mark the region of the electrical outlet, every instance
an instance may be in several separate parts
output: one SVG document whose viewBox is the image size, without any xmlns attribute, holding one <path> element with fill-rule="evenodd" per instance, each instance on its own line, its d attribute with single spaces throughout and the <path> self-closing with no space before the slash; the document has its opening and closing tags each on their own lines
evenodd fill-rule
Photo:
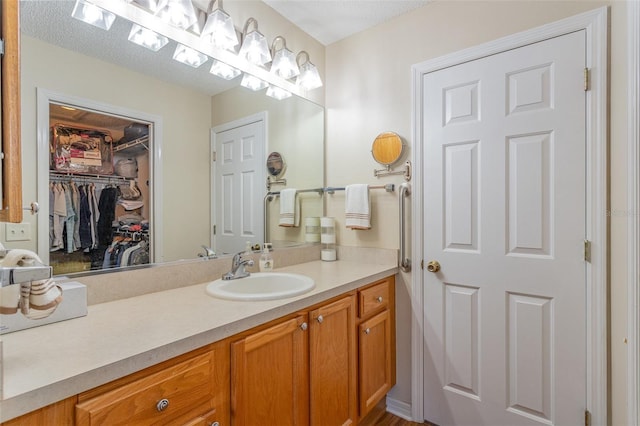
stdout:
<svg viewBox="0 0 640 426">
<path fill-rule="evenodd" d="M 11 223 L 6 223 L 6 241 L 27 241 L 31 239 L 31 231 L 29 223 L 17 223 L 19 224 Z"/>
</svg>

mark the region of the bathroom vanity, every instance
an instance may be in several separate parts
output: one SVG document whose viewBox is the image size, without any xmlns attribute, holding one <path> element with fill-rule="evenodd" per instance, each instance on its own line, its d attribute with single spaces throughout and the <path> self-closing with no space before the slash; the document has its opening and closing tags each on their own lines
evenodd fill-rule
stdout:
<svg viewBox="0 0 640 426">
<path fill-rule="evenodd" d="M 395 327 L 394 276 L 398 269 L 393 263 L 329 262 L 314 261 L 283 268 L 287 272 L 303 274 L 315 279 L 316 287 L 309 293 L 284 300 L 241 302 L 219 300 L 205 294 L 205 283 L 90 306 L 86 317 L 9 334 L 4 341 L 5 398 L 1 406 L 4 425 L 39 424 L 150 424 L 221 425 L 288 424 L 356 424 L 382 399 L 395 383 Z M 39 358 L 32 352 L 35 347 L 43 348 Z"/>
</svg>

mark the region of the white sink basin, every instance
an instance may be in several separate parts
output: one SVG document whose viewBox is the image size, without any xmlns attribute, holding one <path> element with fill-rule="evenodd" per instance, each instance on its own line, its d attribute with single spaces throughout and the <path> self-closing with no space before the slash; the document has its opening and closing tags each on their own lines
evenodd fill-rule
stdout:
<svg viewBox="0 0 640 426">
<path fill-rule="evenodd" d="M 220 279 L 210 282 L 206 288 L 206 292 L 210 295 L 219 298 L 230 300 L 252 301 L 271 300 L 280 299 L 300 295 L 312 290 L 315 286 L 314 280 L 306 276 L 297 274 L 273 272 L 267 273 L 253 273 L 248 277 L 232 280 L 224 280 Z"/>
</svg>

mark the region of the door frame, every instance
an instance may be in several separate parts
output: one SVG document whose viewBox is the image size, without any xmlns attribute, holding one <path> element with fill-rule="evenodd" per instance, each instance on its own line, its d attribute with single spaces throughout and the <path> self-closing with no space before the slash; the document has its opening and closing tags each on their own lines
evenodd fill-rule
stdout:
<svg viewBox="0 0 640 426">
<path fill-rule="evenodd" d="M 210 235 L 210 247 L 217 248 L 215 244 L 216 236 L 214 232 L 214 226 L 217 222 L 216 211 L 217 204 L 214 192 L 216 187 L 216 181 L 215 179 L 217 167 L 217 162 L 213 161 L 216 150 L 216 134 L 222 132 L 254 123 L 261 123 L 263 128 L 264 140 L 263 149 L 261 155 L 265 162 L 266 162 L 266 153 L 268 152 L 269 144 L 268 111 L 263 111 L 250 115 L 228 122 L 212 127 L 210 133 L 210 157 L 212 161 L 210 171 L 210 202 L 211 214 Z M 262 173 L 263 180 L 266 186 L 266 163 Z M 263 210 L 263 224 L 265 212 Z M 268 224 L 263 225 L 268 226 Z"/>
<path fill-rule="evenodd" d="M 607 270 L 607 220 L 606 213 L 608 192 L 607 161 L 607 130 L 608 126 L 607 107 L 608 8 L 605 6 L 529 30 L 518 33 L 417 64 L 412 67 L 412 136 L 414 143 L 412 150 L 412 159 L 414 166 L 414 184 L 411 223 L 414 237 L 412 243 L 412 263 L 419 266 L 424 258 L 423 247 L 423 166 L 422 162 L 423 152 L 422 118 L 423 114 L 423 75 L 435 71 L 580 30 L 586 30 L 586 59 L 590 80 L 590 88 L 586 93 L 586 142 L 587 146 L 586 161 L 586 203 L 586 239 L 591 240 L 591 262 L 586 262 L 587 296 L 586 305 L 587 370 L 586 409 L 590 411 L 593 424 L 607 424 L 608 406 L 607 355 Z M 412 322 L 412 400 L 411 413 L 414 420 L 424 420 L 424 379 L 423 362 L 424 353 L 423 320 L 423 275 L 421 269 L 417 269 L 412 275 L 411 297 L 414 310 Z"/>
<path fill-rule="evenodd" d="M 151 190 L 150 194 L 151 212 L 151 263 L 164 262 L 162 233 L 163 227 L 163 199 L 162 192 L 163 184 L 162 161 L 163 117 L 115 105 L 52 91 L 37 86 L 36 90 L 37 102 L 37 197 L 42 212 L 38 216 L 37 250 L 45 264 L 49 264 L 49 249 L 48 232 L 44 232 L 49 228 L 48 206 L 49 202 L 49 169 L 50 155 L 49 140 L 50 136 L 49 109 L 49 103 L 58 103 L 70 105 L 108 115 L 113 115 L 151 124 L 150 137 L 152 149 L 150 165 Z"/>
<path fill-rule="evenodd" d="M 628 337 L 629 341 L 627 351 L 628 374 L 627 393 L 627 424 L 637 424 L 640 420 L 640 315 L 638 308 L 640 304 L 640 266 L 639 262 L 640 254 L 640 119 L 638 115 L 640 108 L 640 2 L 630 0 L 627 4 L 628 16 L 627 38 L 628 46 L 628 184 L 628 309 Z"/>
</svg>

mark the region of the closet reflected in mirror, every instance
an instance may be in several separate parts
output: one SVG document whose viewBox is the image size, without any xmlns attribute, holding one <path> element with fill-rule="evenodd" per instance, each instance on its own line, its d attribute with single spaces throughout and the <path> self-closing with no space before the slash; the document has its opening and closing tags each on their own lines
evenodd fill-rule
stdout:
<svg viewBox="0 0 640 426">
<path fill-rule="evenodd" d="M 119 116 L 88 110 L 67 104 L 49 103 L 49 262 L 55 275 L 147 264 L 152 262 L 150 223 L 152 206 L 149 183 L 151 178 L 150 155 L 150 124 Z"/>
</svg>

